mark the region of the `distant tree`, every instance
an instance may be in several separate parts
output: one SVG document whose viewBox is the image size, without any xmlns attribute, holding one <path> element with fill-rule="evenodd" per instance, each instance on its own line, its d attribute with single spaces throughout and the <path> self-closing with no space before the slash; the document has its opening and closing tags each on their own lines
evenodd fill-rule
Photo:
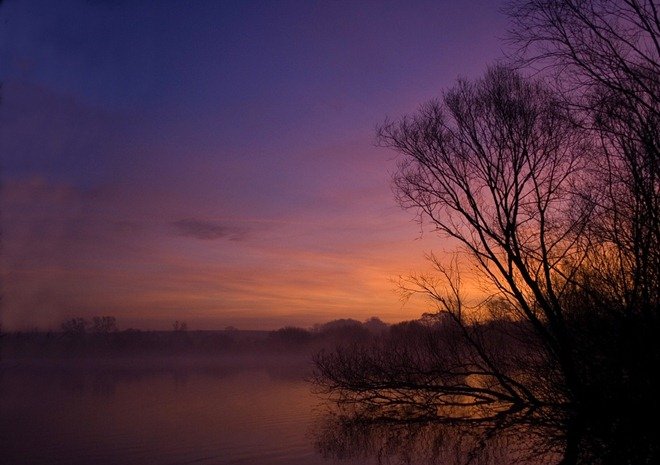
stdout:
<svg viewBox="0 0 660 465">
<path fill-rule="evenodd" d="M 453 321 L 452 315 L 445 311 L 439 311 L 435 312 L 424 312 L 419 320 L 419 322 L 426 326 L 433 327 L 438 327 L 446 325 Z"/>
<path fill-rule="evenodd" d="M 350 318 L 342 318 L 340 319 L 332 320 L 326 323 L 320 324 L 316 326 L 316 330 L 320 332 L 330 332 L 336 330 L 347 328 L 357 328 L 362 327 L 362 323 L 360 321 Z"/>
<path fill-rule="evenodd" d="M 349 318 L 347 319 L 338 319 L 316 326 L 315 331 L 322 337 L 330 339 L 342 343 L 348 343 L 367 340 L 370 335 L 369 331 L 361 321 Z"/>
<path fill-rule="evenodd" d="M 394 324 L 389 329 L 389 333 L 388 335 L 391 340 L 399 341 L 402 343 L 416 339 L 423 334 L 427 334 L 429 330 L 434 329 L 434 325 L 430 325 L 426 323 L 426 319 L 424 318 L 418 320 L 404 321 Z"/>
<path fill-rule="evenodd" d="M 119 331 L 116 322 L 116 318 L 111 316 L 102 316 L 100 317 L 94 317 L 92 324 L 92 331 L 96 334 L 108 334 L 113 333 Z"/>
<path fill-rule="evenodd" d="M 173 324 L 173 331 L 176 332 L 186 332 L 188 328 L 187 323 L 183 321 L 176 320 Z"/>
<path fill-rule="evenodd" d="M 380 334 L 388 330 L 389 326 L 385 323 L 379 318 L 374 316 L 366 320 L 362 325 L 372 333 L 376 334 Z"/>
<path fill-rule="evenodd" d="M 67 336 L 74 337 L 79 337 L 85 335 L 90 326 L 89 322 L 83 318 L 78 317 L 76 318 L 72 318 L 65 321 L 61 324 L 61 329 L 63 333 Z"/>
<path fill-rule="evenodd" d="M 270 339 L 286 346 L 298 346 L 310 342 L 312 338 L 312 334 L 303 328 L 291 326 L 286 326 L 270 333 L 269 335 Z"/>
</svg>

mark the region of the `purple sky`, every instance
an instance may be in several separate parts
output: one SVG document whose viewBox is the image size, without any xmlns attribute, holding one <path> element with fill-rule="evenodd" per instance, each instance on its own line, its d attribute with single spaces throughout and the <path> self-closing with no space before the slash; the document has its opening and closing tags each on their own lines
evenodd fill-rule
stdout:
<svg viewBox="0 0 660 465">
<path fill-rule="evenodd" d="M 374 127 L 387 116 L 396 117 L 437 96 L 458 77 L 476 77 L 501 54 L 506 23 L 496 1 L 363 2 L 271 2 L 7 1 L 0 7 L 0 144 L 2 179 L 2 267 L 4 294 L 1 321 L 6 328 L 57 327 L 63 319 L 74 316 L 115 315 L 121 327 L 168 328 L 175 319 L 187 321 L 190 328 L 273 328 L 288 324 L 305 326 L 334 318 L 379 316 L 388 322 L 417 317 L 425 308 L 422 302 L 400 303 L 392 279 L 427 267 L 422 253 L 449 247 L 427 230 L 422 239 L 412 214 L 398 209 L 389 186 L 394 153 L 374 147 Z"/>
</svg>

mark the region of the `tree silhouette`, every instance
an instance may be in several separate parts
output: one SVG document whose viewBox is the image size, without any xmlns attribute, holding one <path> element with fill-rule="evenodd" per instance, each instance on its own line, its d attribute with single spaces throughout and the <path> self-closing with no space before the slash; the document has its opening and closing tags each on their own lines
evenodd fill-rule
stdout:
<svg viewBox="0 0 660 465">
<path fill-rule="evenodd" d="M 176 320 L 172 325 L 173 331 L 178 333 L 182 333 L 187 331 L 188 329 L 187 323 L 184 321 Z"/>
<path fill-rule="evenodd" d="M 61 324 L 61 329 L 64 335 L 68 337 L 78 338 L 82 337 L 86 334 L 89 327 L 90 327 L 90 323 L 86 319 L 79 317 L 75 317 L 77 318 L 72 318 L 65 321 Z"/>
<path fill-rule="evenodd" d="M 551 357 L 559 363 L 573 394 L 578 390 L 572 351 L 573 342 L 567 329 L 567 314 L 560 300 L 581 258 L 580 243 L 590 216 L 589 209 L 575 211 L 575 188 L 580 185 L 584 161 L 580 155 L 589 149 L 566 108 L 542 83 L 523 79 L 516 71 L 503 67 L 495 67 L 488 70 L 485 77 L 472 83 L 463 81 L 445 95 L 443 102 L 432 102 L 424 106 L 417 115 L 381 127 L 379 135 L 382 144 L 393 148 L 402 155 L 395 181 L 399 202 L 406 208 L 416 209 L 422 221 L 429 221 L 436 230 L 459 241 L 476 262 L 480 270 L 510 304 L 510 310 L 526 320 L 533 326 Z M 462 320 L 460 290 L 455 280 L 439 261 L 434 259 L 434 263 L 451 285 L 450 293 L 446 297 L 429 279 L 415 279 L 412 284 L 432 296 L 442 309 Z"/>
<path fill-rule="evenodd" d="M 108 334 L 113 333 L 118 331 L 116 322 L 116 318 L 112 316 L 103 316 L 99 317 L 93 317 L 92 329 L 95 334 Z"/>
<path fill-rule="evenodd" d="M 591 171 L 592 190 L 583 192 L 585 200 L 597 213 L 590 225 L 590 236 L 593 240 L 591 274 L 615 301 L 611 302 L 628 312 L 652 314 L 657 319 L 660 290 L 660 197 L 660 22 L 658 7 L 653 0 L 522 0 L 511 3 L 508 12 L 512 21 L 510 40 L 518 49 L 517 60 L 519 65 L 537 67 L 555 78 L 554 82 L 585 129 L 585 136 L 593 139 L 597 147 L 589 153 L 593 163 Z"/>
<path fill-rule="evenodd" d="M 322 354 L 316 360 L 318 370 L 317 383 L 327 392 L 338 393 L 338 401 L 362 405 L 381 418 L 394 419 L 411 418 L 449 422 L 491 422 L 527 407 L 566 403 L 578 397 L 579 385 L 566 313 L 561 301 L 575 256 L 590 212 L 569 213 L 583 164 L 580 155 L 587 147 L 564 105 L 541 83 L 523 79 L 516 71 L 503 67 L 492 67 L 483 78 L 473 82 L 461 81 L 440 100 L 425 104 L 416 115 L 382 125 L 378 133 L 381 144 L 395 149 L 401 156 L 395 182 L 399 202 L 405 208 L 416 209 L 421 221 L 430 221 L 435 230 L 460 242 L 504 301 L 500 307 L 527 323 L 515 328 L 515 340 L 526 342 L 515 351 L 503 351 L 502 333 L 476 323 L 465 310 L 456 267 L 447 267 L 431 256 L 443 280 L 425 276 L 411 277 L 404 285 L 407 292 L 421 292 L 431 297 L 438 310 L 449 316 L 454 325 L 439 331 L 434 328 L 419 332 L 402 344 L 390 340 L 377 347 Z M 561 391 L 536 385 L 541 378 L 570 387 Z M 510 367 L 518 365 L 526 369 L 515 371 Z"/>
<path fill-rule="evenodd" d="M 420 293 L 429 297 L 439 317 L 428 314 L 422 322 L 403 326 L 370 346 L 343 348 L 317 355 L 315 382 L 344 409 L 343 424 L 378 423 L 431 423 L 492 429 L 503 424 L 541 425 L 559 433 L 563 463 L 654 463 L 657 428 L 641 428 L 631 411 L 647 410 L 657 415 L 657 383 L 649 379 L 648 370 L 660 361 L 660 218 L 659 118 L 660 21 L 655 3 L 641 0 L 520 0 L 509 5 L 513 23 L 510 38 L 521 51 L 514 66 L 491 66 L 480 80 L 459 82 L 440 99 L 423 105 L 416 114 L 383 124 L 378 131 L 379 144 L 399 153 L 399 166 L 394 178 L 395 193 L 402 208 L 414 210 L 420 222 L 460 244 L 464 255 L 490 286 L 491 294 L 477 306 L 468 306 L 463 295 L 458 259 L 448 264 L 430 254 L 436 275 L 416 275 L 401 281 L 406 294 Z M 535 78 L 524 77 L 518 68 L 539 66 Z"/>
</svg>

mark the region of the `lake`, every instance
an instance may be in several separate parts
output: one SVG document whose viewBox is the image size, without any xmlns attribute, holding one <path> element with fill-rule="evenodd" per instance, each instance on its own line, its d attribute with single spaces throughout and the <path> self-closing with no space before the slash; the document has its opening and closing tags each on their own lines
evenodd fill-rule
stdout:
<svg viewBox="0 0 660 465">
<path fill-rule="evenodd" d="M 324 458 L 315 449 L 311 432 L 319 409 L 319 401 L 304 378 L 308 370 L 308 362 L 281 360 L 260 361 L 237 358 L 225 360 L 167 360 L 131 361 L 3 363 L 0 368 L 0 462 L 4 464 L 160 464 L 330 464 L 339 462 Z"/>
</svg>

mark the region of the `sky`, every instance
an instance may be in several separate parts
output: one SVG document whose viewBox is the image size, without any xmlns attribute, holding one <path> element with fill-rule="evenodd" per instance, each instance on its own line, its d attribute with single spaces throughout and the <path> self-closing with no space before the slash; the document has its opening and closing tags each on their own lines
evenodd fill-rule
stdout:
<svg viewBox="0 0 660 465">
<path fill-rule="evenodd" d="M 390 323 L 415 318 L 430 307 L 422 300 L 403 302 L 397 292 L 396 277 L 429 269 L 423 254 L 452 250 L 452 245 L 415 221 L 414 212 L 404 211 L 395 203 L 390 180 L 396 166 L 396 154 L 375 146 L 375 129 L 380 122 L 414 111 L 423 102 L 440 96 L 458 77 L 475 78 L 502 55 L 506 21 L 497 1 L 144 1 L 4 1 L 0 7 L 0 174 L 2 306 L 0 321 L 6 329 L 57 328 L 65 318 L 115 315 L 120 328 L 168 329 L 174 320 L 186 321 L 190 329 L 272 329 L 286 325 L 306 326 L 338 318 L 365 319 L 375 315 Z"/>
</svg>

